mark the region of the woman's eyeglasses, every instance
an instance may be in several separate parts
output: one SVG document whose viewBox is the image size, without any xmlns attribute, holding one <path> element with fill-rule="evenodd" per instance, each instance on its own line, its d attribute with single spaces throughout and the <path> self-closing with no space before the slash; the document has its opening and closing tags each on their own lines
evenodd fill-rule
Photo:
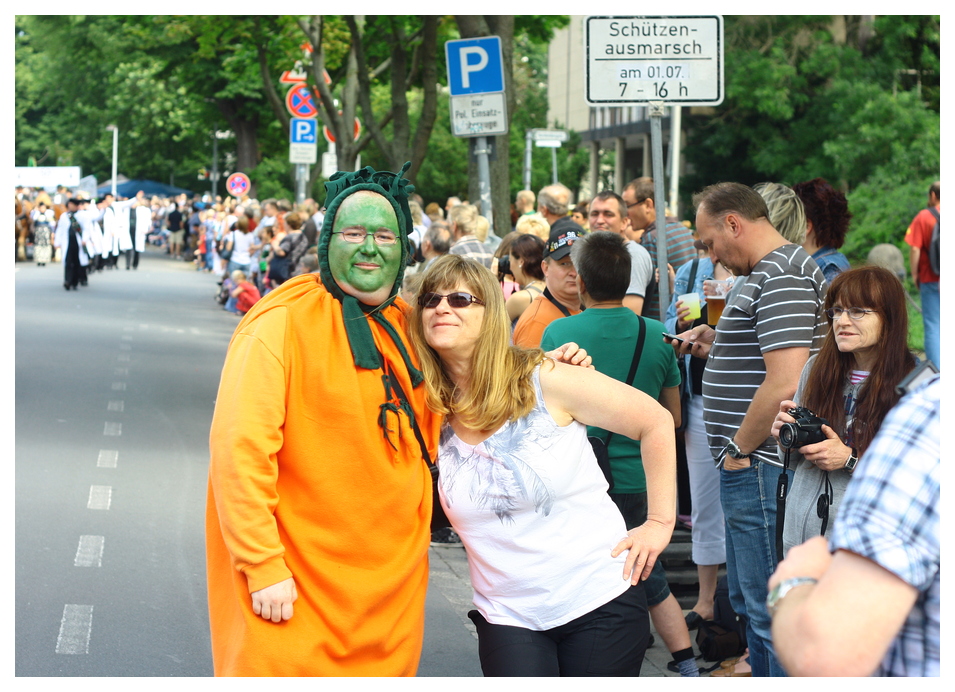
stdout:
<svg viewBox="0 0 955 692">
<path fill-rule="evenodd" d="M 876 310 L 871 309 L 855 308 L 857 307 L 849 308 L 834 307 L 826 310 L 826 314 L 832 319 L 839 319 L 844 313 L 848 313 L 849 317 L 854 320 L 861 320 L 866 314 L 876 312 Z"/>
<path fill-rule="evenodd" d="M 450 294 L 444 295 L 433 292 L 429 292 L 418 297 L 418 303 L 421 307 L 428 308 L 437 308 L 443 299 L 446 298 L 450 307 L 459 309 L 467 307 L 473 303 L 480 305 L 484 305 L 485 303 L 471 294 L 464 292 L 455 292 Z"/>
<path fill-rule="evenodd" d="M 355 229 L 348 229 L 332 233 L 335 234 L 340 234 L 345 241 L 356 244 L 364 243 L 367 236 L 372 235 L 375 243 L 380 246 L 387 246 L 394 245 L 397 240 L 396 234 L 390 231 L 379 230 L 371 234 L 363 230 Z"/>
</svg>

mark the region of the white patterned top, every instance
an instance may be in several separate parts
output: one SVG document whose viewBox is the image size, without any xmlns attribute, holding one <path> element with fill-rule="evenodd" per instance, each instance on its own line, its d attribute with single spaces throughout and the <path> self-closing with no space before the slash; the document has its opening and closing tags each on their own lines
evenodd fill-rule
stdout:
<svg viewBox="0 0 955 692">
<path fill-rule="evenodd" d="M 442 430 L 438 463 L 440 470 L 439 491 L 442 505 L 467 550 L 475 606 L 488 622 L 542 631 L 565 624 L 609 602 L 627 590 L 630 582 L 623 579 L 623 566 L 627 553 L 611 559 L 611 550 L 626 534 L 624 519 L 606 492 L 608 487 L 587 439 L 586 427 L 577 421 L 560 428 L 545 407 L 537 369 L 532 375 L 538 404 L 525 418 L 507 422 L 489 438 L 474 447 L 460 440 L 446 421 Z"/>
</svg>

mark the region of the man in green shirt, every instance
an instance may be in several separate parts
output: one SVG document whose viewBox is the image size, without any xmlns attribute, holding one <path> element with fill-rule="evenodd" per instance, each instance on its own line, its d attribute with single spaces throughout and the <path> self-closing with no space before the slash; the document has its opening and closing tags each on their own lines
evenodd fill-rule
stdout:
<svg viewBox="0 0 955 692">
<path fill-rule="evenodd" d="M 679 390 L 680 376 L 673 350 L 663 339 L 664 325 L 659 321 L 639 316 L 622 304 L 630 282 L 630 256 L 623 236 L 609 231 L 595 231 L 577 240 L 571 248 L 571 259 L 577 274 L 577 287 L 583 312 L 551 322 L 544 331 L 541 346 L 545 351 L 572 340 L 586 350 L 597 370 L 618 380 L 627 382 L 656 399 L 672 413 L 676 426 L 680 421 L 681 412 Z M 693 650 L 681 607 L 669 589 L 661 563 L 657 562 L 650 576 L 644 583 L 651 617 L 654 625 L 672 654 L 682 675 L 699 676 Z M 621 511 L 629 529 L 646 521 L 647 489 L 639 442 L 614 434 L 607 445 L 614 485 L 610 495 Z M 609 432 L 596 428 L 588 428 L 588 435 L 607 440 Z M 627 380 L 636 354 L 637 364 L 633 375 Z"/>
</svg>

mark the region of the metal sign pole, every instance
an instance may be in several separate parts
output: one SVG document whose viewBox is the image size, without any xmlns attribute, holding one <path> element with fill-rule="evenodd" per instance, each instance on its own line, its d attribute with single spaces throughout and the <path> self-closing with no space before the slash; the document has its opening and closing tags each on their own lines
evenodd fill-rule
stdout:
<svg viewBox="0 0 955 692">
<path fill-rule="evenodd" d="M 552 149 L 552 176 L 553 184 L 557 184 L 559 182 L 558 177 L 557 160 L 556 147 Z"/>
<path fill-rule="evenodd" d="M 654 184 L 654 203 L 656 214 L 655 228 L 656 232 L 657 260 L 657 267 L 659 274 L 658 288 L 659 306 L 659 318 L 661 322 L 665 321 L 665 314 L 670 302 L 668 273 L 667 269 L 666 222 L 666 207 L 665 196 L 662 133 L 662 118 L 665 110 L 664 103 L 660 101 L 653 101 L 648 104 L 650 118 L 651 132 L 652 165 Z"/>
<path fill-rule="evenodd" d="M 525 141 L 524 174 L 524 190 L 531 190 L 532 151 L 533 130 L 528 130 L 526 134 Z"/>
<path fill-rule="evenodd" d="M 300 163 L 296 165 L 296 203 L 300 205 L 300 204 L 304 203 L 306 195 L 306 189 L 308 178 L 308 165 L 306 164 Z"/>
<path fill-rule="evenodd" d="M 487 141 L 487 137 L 478 135 L 475 139 L 474 154 L 477 156 L 479 180 L 479 187 L 481 203 L 481 215 L 488 219 L 490 225 L 489 234 L 494 233 L 494 226 L 491 195 L 491 184 L 489 166 L 489 153 Z"/>
</svg>

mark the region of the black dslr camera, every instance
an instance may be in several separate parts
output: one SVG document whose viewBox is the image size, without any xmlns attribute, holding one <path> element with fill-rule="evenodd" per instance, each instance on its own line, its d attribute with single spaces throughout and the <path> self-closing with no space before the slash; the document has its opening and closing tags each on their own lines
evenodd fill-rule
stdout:
<svg viewBox="0 0 955 692">
<path fill-rule="evenodd" d="M 784 423 L 779 429 L 779 444 L 786 449 L 792 449 L 820 442 L 828 439 L 822 429 L 823 424 L 831 427 L 827 420 L 817 416 L 807 408 L 801 407 L 790 408 L 788 413 L 796 420 L 792 423 Z"/>
</svg>

